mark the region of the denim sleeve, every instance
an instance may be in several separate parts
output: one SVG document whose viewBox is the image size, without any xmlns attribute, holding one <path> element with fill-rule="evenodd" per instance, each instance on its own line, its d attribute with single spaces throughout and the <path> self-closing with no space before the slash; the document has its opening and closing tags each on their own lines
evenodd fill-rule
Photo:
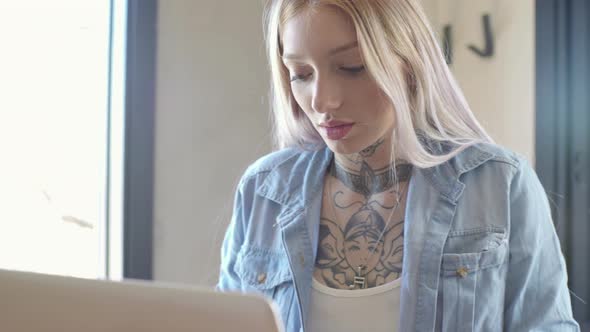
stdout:
<svg viewBox="0 0 590 332">
<path fill-rule="evenodd" d="M 235 195 L 232 217 L 231 221 L 226 231 L 224 239 L 221 248 L 221 261 L 219 278 L 216 286 L 216 290 L 221 291 L 237 291 L 241 290 L 241 281 L 235 271 L 235 264 L 237 255 L 244 240 L 244 228 L 245 220 L 244 207 L 243 181 L 241 180 Z"/>
<path fill-rule="evenodd" d="M 579 331 L 579 327 L 573 318 L 567 280 L 566 266 L 552 220 L 547 197 L 538 177 L 528 163 L 522 159 L 520 166 L 513 179 L 510 190 L 510 247 L 508 272 L 505 298 L 504 331 Z"/>
</svg>

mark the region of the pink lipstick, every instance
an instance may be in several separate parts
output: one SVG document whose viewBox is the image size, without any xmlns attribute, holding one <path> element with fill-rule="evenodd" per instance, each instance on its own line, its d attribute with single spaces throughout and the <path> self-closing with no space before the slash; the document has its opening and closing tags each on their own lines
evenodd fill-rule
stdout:
<svg viewBox="0 0 590 332">
<path fill-rule="evenodd" d="M 320 126 L 325 132 L 327 137 L 332 140 L 339 140 L 345 137 L 350 131 L 355 123 L 349 123 L 338 121 L 330 121 L 325 123 L 321 123 Z"/>
</svg>

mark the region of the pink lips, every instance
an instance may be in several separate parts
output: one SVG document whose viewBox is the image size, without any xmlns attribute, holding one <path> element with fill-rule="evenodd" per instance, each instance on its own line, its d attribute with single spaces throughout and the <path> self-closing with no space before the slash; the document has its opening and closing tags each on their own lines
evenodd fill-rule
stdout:
<svg viewBox="0 0 590 332">
<path fill-rule="evenodd" d="M 325 131 L 327 137 L 332 140 L 339 140 L 345 137 L 350 131 L 355 123 L 348 123 L 337 121 L 330 121 L 330 122 L 319 124 Z"/>
</svg>

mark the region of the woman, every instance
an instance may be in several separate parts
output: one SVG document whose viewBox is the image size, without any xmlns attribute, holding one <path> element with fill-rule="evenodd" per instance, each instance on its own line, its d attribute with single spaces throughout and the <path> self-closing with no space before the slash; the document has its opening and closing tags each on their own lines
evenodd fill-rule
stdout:
<svg viewBox="0 0 590 332">
<path fill-rule="evenodd" d="M 266 38 L 271 71 L 275 137 L 279 151 L 266 156 L 250 166 L 242 178 L 237 191 L 233 217 L 223 244 L 219 289 L 260 293 L 277 303 L 287 331 L 576 331 L 580 329 L 572 318 L 565 265 L 551 218 L 546 196 L 533 170 L 524 159 L 494 144 L 472 114 L 447 65 L 417 0 L 270 0 L 266 12 Z"/>
</svg>

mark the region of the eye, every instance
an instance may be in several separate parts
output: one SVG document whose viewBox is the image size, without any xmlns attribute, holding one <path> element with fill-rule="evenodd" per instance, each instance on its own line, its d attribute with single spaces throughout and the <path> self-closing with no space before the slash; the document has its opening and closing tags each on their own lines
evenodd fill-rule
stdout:
<svg viewBox="0 0 590 332">
<path fill-rule="evenodd" d="M 349 247 L 348 250 L 353 252 L 358 251 L 361 249 L 358 246 L 354 245 L 353 245 Z"/>
<path fill-rule="evenodd" d="M 351 67 L 340 67 L 340 69 L 348 73 L 355 74 L 357 74 L 362 72 L 365 70 L 365 66 L 363 65 L 359 66 Z"/>
<path fill-rule="evenodd" d="M 303 81 L 308 78 L 312 74 L 294 74 L 290 79 L 291 82 L 299 81 Z"/>
</svg>

